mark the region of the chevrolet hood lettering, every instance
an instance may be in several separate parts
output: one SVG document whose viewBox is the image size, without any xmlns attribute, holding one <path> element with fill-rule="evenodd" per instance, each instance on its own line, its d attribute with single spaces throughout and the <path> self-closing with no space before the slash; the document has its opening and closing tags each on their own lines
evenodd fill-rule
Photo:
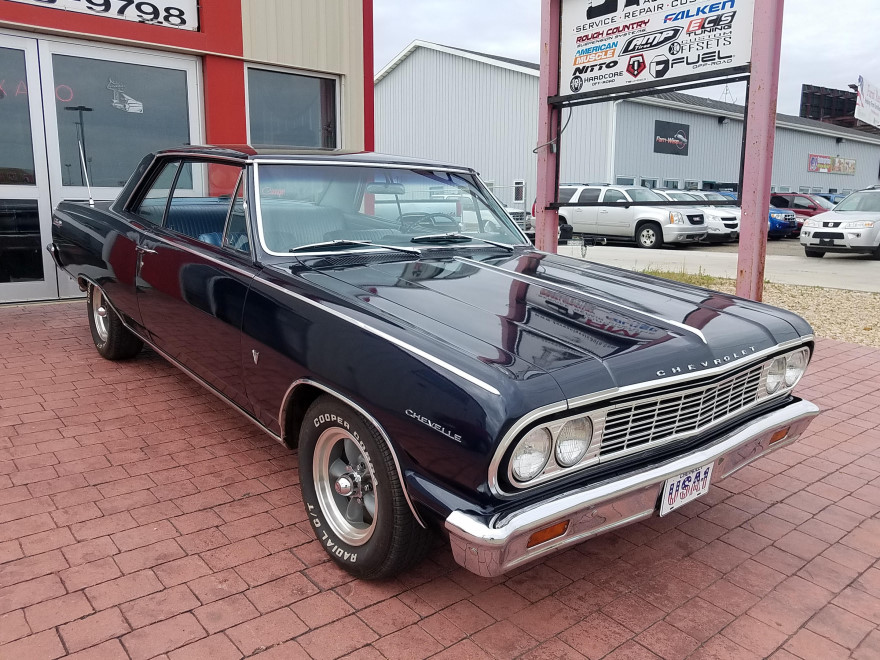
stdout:
<svg viewBox="0 0 880 660">
<path fill-rule="evenodd" d="M 666 377 L 686 373 L 695 372 L 704 369 L 714 368 L 748 356 L 757 352 L 756 346 L 750 346 L 732 354 L 710 360 L 705 360 L 695 364 L 689 364 L 672 368 L 667 370 L 658 370 L 655 374 L 659 377 Z"/>
</svg>

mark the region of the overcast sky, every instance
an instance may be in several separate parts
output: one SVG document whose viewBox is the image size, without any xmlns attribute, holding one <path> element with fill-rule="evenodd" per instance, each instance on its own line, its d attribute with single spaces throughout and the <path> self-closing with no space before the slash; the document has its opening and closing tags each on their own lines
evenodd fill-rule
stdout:
<svg viewBox="0 0 880 660">
<path fill-rule="evenodd" d="M 875 0 L 787 0 L 785 11 L 778 111 L 787 114 L 799 115 L 800 90 L 803 83 L 842 89 L 862 75 L 880 85 L 880 50 L 877 46 L 880 3 Z M 374 0 L 375 60 L 376 71 L 381 69 L 413 40 L 419 39 L 537 63 L 539 58 L 540 24 L 540 0 Z M 737 102 L 744 103 L 744 84 L 730 87 Z M 719 100 L 723 89 L 712 88 L 703 94 Z"/>
</svg>

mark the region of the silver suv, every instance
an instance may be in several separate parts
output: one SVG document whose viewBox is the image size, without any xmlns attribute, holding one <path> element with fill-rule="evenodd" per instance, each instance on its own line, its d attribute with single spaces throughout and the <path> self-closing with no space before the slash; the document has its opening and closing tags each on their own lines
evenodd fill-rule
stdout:
<svg viewBox="0 0 880 660">
<path fill-rule="evenodd" d="M 801 231 L 800 241 L 804 248 L 807 257 L 821 258 L 828 252 L 872 254 L 876 259 L 880 259 L 880 189 L 876 187 L 852 193 L 831 210 L 814 216 L 806 220 Z"/>
<path fill-rule="evenodd" d="M 696 243 L 707 237 L 708 231 L 703 213 L 695 208 L 632 206 L 632 202 L 667 202 L 662 197 L 647 188 L 623 186 L 562 185 L 559 190 L 558 201 L 562 203 L 602 202 L 605 206 L 591 207 L 564 207 L 559 210 L 560 218 L 573 227 L 573 232 L 604 237 L 614 240 L 635 241 L 641 248 L 659 248 L 665 243 Z"/>
</svg>

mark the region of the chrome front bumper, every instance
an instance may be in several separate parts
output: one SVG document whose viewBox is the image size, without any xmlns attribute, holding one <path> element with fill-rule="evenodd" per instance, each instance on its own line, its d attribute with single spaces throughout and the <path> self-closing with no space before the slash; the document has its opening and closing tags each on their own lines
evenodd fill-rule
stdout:
<svg viewBox="0 0 880 660">
<path fill-rule="evenodd" d="M 460 565 L 481 576 L 497 576 L 542 556 L 601 533 L 655 515 L 665 480 L 713 462 L 712 483 L 730 475 L 763 455 L 794 442 L 806 429 L 820 410 L 808 401 L 797 401 L 761 417 L 719 439 L 710 446 L 651 468 L 571 492 L 493 520 L 489 526 L 462 511 L 453 511 L 445 521 L 454 558 Z M 532 533 L 567 520 L 571 522 L 562 536 L 529 549 L 528 542 Z M 773 434 L 788 427 L 787 436 L 770 446 Z"/>
</svg>

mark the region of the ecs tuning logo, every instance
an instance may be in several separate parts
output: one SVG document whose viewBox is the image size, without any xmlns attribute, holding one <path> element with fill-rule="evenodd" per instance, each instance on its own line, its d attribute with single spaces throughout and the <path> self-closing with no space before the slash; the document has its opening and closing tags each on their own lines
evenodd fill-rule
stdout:
<svg viewBox="0 0 880 660">
<path fill-rule="evenodd" d="M 633 78 L 638 78 L 646 69 L 646 63 L 645 56 L 641 54 L 630 56 L 630 58 L 626 70 Z"/>
</svg>

